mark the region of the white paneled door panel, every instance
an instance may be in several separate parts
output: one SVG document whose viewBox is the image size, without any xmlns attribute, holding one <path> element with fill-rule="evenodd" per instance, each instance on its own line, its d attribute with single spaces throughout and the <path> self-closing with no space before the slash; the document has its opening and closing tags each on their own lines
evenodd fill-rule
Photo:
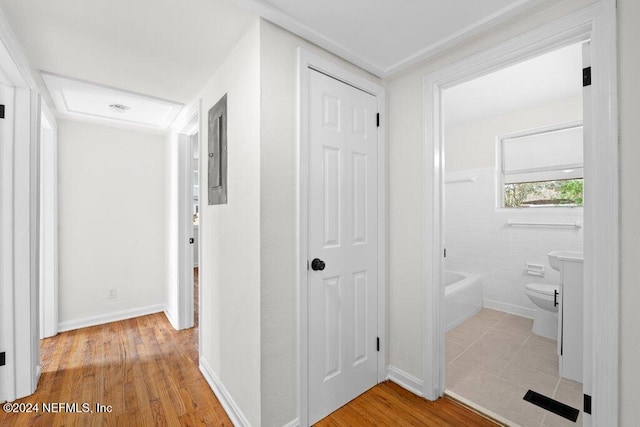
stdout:
<svg viewBox="0 0 640 427">
<path fill-rule="evenodd" d="M 308 351 L 309 422 L 313 424 L 370 388 L 377 383 L 377 158 L 377 134 L 376 130 L 377 100 L 374 96 L 315 71 L 310 71 L 309 157 L 308 232 L 310 267 L 308 273 Z"/>
</svg>

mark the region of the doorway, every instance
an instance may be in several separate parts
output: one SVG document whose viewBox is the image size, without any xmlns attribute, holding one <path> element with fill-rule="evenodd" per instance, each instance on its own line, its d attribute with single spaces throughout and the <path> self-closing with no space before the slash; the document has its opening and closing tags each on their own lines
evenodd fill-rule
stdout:
<svg viewBox="0 0 640 427">
<path fill-rule="evenodd" d="M 314 423 L 377 384 L 377 191 L 377 144 L 375 120 L 377 106 L 376 97 L 316 71 L 311 71 L 310 82 L 309 206 L 308 249 L 311 259 L 309 277 L 308 315 L 309 347 L 316 350 L 309 352 L 309 382 L 310 422 Z"/>
<path fill-rule="evenodd" d="M 58 176 L 57 165 L 58 161 L 57 130 L 55 119 L 47 109 L 43 108 L 41 112 L 40 145 L 41 149 L 40 160 L 40 202 L 39 283 L 40 325 L 40 339 L 57 335 L 58 317 Z"/>
<path fill-rule="evenodd" d="M 426 117 L 425 150 L 426 176 L 432 184 L 426 186 L 425 199 L 429 201 L 425 214 L 425 229 L 436 233 L 427 233 L 425 271 L 429 272 L 425 280 L 424 319 L 425 342 L 424 347 L 425 396 L 433 400 L 443 394 L 445 387 L 444 367 L 445 341 L 441 314 L 445 298 L 441 284 L 445 273 L 443 224 L 444 154 L 441 101 L 443 91 L 466 81 L 572 43 L 592 41 L 585 57 L 597 73 L 592 74 L 591 84 L 584 93 L 584 169 L 588 172 L 585 199 L 590 201 L 584 210 L 584 312 L 583 316 L 584 334 L 584 365 L 583 376 L 584 402 L 591 402 L 584 414 L 584 425 L 606 425 L 618 422 L 617 390 L 618 266 L 617 252 L 618 242 L 618 190 L 615 32 L 615 4 L 605 1 L 466 59 L 426 76 L 424 80 Z M 598 359 L 594 357 L 594 342 L 598 342 Z"/>
<path fill-rule="evenodd" d="M 298 244 L 299 252 L 299 308 L 300 423 L 306 425 L 314 423 L 384 379 L 385 355 L 385 257 L 384 128 L 378 112 L 384 113 L 384 89 L 334 64 L 299 48 L 300 147 Z"/>
<path fill-rule="evenodd" d="M 35 390 L 40 374 L 38 307 L 37 303 L 39 266 L 39 199 L 40 193 L 39 134 L 40 98 L 32 81 L 28 81 L 20 71 L 29 69 L 12 62 L 17 57 L 0 42 L 0 136 L 0 201 L 0 276 L 0 317 L 4 325 L 0 330 L 1 357 L 3 366 L 0 370 L 0 401 L 11 401 L 30 394 Z"/>
<path fill-rule="evenodd" d="M 197 325 L 196 315 L 199 314 L 198 305 L 200 299 L 196 297 L 199 291 L 199 237 L 201 233 L 200 210 L 200 145 L 199 138 L 200 122 L 199 109 L 192 109 L 185 124 L 177 136 L 177 214 L 176 218 L 177 240 L 177 303 L 177 322 L 176 329 L 186 329 Z"/>
<path fill-rule="evenodd" d="M 192 248 L 193 270 L 193 308 L 194 318 L 193 323 L 196 328 L 199 323 L 199 250 L 200 198 L 199 184 L 200 182 L 200 156 L 199 131 L 190 136 L 190 140 L 192 155 L 192 178 L 191 182 L 192 192 L 192 224 L 193 228 L 192 237 L 193 241 L 190 240 Z"/>
<path fill-rule="evenodd" d="M 446 246 L 443 318 L 445 337 L 445 394 L 470 402 L 502 419 L 525 426 L 582 422 L 582 298 L 547 258 L 547 254 L 571 250 L 582 277 L 583 217 L 585 175 L 583 157 L 582 43 L 574 43 L 443 90 L 444 136 L 443 240 Z M 563 405 L 560 415 L 523 398 L 539 395 Z"/>
</svg>

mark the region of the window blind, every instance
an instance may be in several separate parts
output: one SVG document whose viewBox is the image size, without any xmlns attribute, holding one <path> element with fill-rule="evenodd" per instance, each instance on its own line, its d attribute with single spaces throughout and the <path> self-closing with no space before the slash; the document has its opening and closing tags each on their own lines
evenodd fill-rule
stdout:
<svg viewBox="0 0 640 427">
<path fill-rule="evenodd" d="M 575 126 L 568 128 L 538 133 L 524 136 L 502 139 L 502 170 L 505 184 L 529 182 L 572 179 L 583 178 L 583 126 Z"/>
</svg>

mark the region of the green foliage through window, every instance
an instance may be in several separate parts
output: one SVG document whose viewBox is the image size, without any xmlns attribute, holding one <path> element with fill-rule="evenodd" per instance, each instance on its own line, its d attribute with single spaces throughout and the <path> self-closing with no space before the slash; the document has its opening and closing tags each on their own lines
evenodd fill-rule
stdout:
<svg viewBox="0 0 640 427">
<path fill-rule="evenodd" d="M 552 206 L 583 206 L 583 179 L 574 179 L 572 180 L 563 180 L 517 183 L 505 184 L 504 189 L 504 207 Z"/>
</svg>

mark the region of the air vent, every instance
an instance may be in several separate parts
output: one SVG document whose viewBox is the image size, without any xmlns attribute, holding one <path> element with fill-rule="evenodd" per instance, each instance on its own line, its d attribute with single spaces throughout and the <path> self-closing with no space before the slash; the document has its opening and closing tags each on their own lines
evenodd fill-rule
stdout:
<svg viewBox="0 0 640 427">
<path fill-rule="evenodd" d="M 123 113 L 129 110 L 131 108 L 127 106 L 122 104 L 110 104 L 109 107 L 111 110 L 119 113 Z"/>
</svg>

